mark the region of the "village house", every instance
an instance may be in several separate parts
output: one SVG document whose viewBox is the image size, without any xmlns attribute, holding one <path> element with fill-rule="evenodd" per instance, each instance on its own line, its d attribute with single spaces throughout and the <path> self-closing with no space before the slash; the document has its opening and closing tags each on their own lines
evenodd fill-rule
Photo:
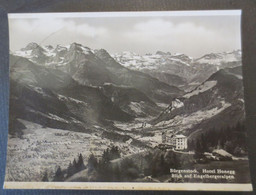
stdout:
<svg viewBox="0 0 256 195">
<path fill-rule="evenodd" d="M 188 145 L 187 147 L 187 137 L 183 135 L 179 134 L 180 135 L 176 135 L 171 133 L 163 132 L 162 135 L 162 143 L 167 145 L 170 146 L 176 150 L 183 150 L 187 149 Z"/>
</svg>

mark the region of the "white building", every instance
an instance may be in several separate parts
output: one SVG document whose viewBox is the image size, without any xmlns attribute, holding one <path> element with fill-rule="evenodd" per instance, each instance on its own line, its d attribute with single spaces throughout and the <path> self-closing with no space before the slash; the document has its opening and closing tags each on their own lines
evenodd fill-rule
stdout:
<svg viewBox="0 0 256 195">
<path fill-rule="evenodd" d="M 183 150 L 187 149 L 187 137 L 183 135 L 177 135 L 175 136 L 176 144 L 176 150 Z"/>
<path fill-rule="evenodd" d="M 168 134 L 165 132 L 163 132 L 162 135 L 162 143 L 173 147 L 176 150 L 183 150 L 187 149 L 188 145 L 187 147 L 187 137 L 183 135 L 179 134 L 180 135 Z"/>
</svg>

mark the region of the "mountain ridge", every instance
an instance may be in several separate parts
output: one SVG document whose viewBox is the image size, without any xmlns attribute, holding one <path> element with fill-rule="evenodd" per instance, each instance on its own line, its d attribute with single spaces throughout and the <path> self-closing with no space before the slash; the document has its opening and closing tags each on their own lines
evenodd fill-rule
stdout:
<svg viewBox="0 0 256 195">
<path fill-rule="evenodd" d="M 225 128 L 236 124 L 244 120 L 245 114 L 244 115 L 243 90 L 242 81 L 235 73 L 241 76 L 241 66 L 238 70 L 236 66 L 235 68 L 229 68 L 220 70 L 213 74 L 203 83 L 194 89 L 173 101 L 166 110 L 161 113 L 158 117 L 151 121 L 153 125 L 161 127 L 163 125 L 167 127 L 168 126 L 174 131 L 180 131 L 189 136 L 191 133 L 212 128 Z"/>
<path fill-rule="evenodd" d="M 97 50 L 92 50 L 80 44 L 76 43 L 72 43 L 71 45 L 64 47 L 64 48 L 58 45 L 55 49 L 51 49 L 51 51 L 60 50 L 57 48 L 61 48 L 61 51 L 64 51 L 62 55 L 58 53 L 47 54 L 47 61 L 44 66 L 50 67 L 55 69 L 59 69 L 70 74 L 72 78 L 81 84 L 91 86 L 99 86 L 105 83 L 112 83 L 118 85 L 125 85 L 136 88 L 144 92 L 148 96 L 155 101 L 157 101 L 169 103 L 171 99 L 178 96 L 184 92 L 176 87 L 162 82 L 155 78 L 145 73 L 129 69 L 124 67 L 113 59 L 107 51 L 103 49 Z M 41 60 L 37 62 L 33 55 L 33 51 L 27 54 L 16 52 L 16 56 L 17 55 L 25 57 L 35 63 L 42 65 Z M 32 44 L 34 49 L 36 44 Z M 30 45 L 27 49 L 31 49 Z M 56 60 L 57 56 L 60 58 Z M 44 53 L 43 58 L 46 56 Z M 41 48 L 40 46 L 37 47 Z"/>
</svg>

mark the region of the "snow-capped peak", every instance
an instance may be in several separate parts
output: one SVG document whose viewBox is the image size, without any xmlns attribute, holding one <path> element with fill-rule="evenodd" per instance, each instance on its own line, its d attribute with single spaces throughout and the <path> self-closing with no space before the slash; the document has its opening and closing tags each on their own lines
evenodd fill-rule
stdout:
<svg viewBox="0 0 256 195">
<path fill-rule="evenodd" d="M 166 52 L 158 51 L 154 54 L 150 54 L 140 55 L 134 52 L 131 52 L 125 51 L 123 52 L 110 55 L 118 62 L 124 66 L 135 70 L 156 70 L 160 67 L 165 66 L 168 64 L 178 64 L 181 66 L 190 66 L 190 62 L 193 61 L 191 57 L 184 55 L 186 54 L 173 55 L 169 52 Z"/>
<path fill-rule="evenodd" d="M 241 50 L 233 50 L 235 51 L 227 52 L 217 53 L 213 53 L 207 54 L 195 60 L 196 63 L 203 64 L 222 65 L 220 64 L 225 63 L 237 61 L 241 61 Z"/>
<path fill-rule="evenodd" d="M 21 49 L 22 51 L 27 50 L 32 50 L 36 49 L 40 47 L 37 43 L 33 42 L 32 42 L 30 43 L 29 43 L 26 47 Z"/>
<path fill-rule="evenodd" d="M 58 45 L 54 48 L 54 47 L 50 45 L 41 46 L 38 44 L 33 42 L 28 44 L 25 48 L 23 48 L 20 50 L 13 52 L 13 55 L 24 57 L 35 63 L 48 66 L 49 65 L 58 63 L 58 67 L 61 63 L 65 61 L 64 59 L 66 54 L 73 51 L 79 52 L 85 54 L 91 54 L 91 49 L 87 47 L 82 45 L 83 44 L 73 43 L 71 44 L 66 46 Z"/>
<path fill-rule="evenodd" d="M 171 53 L 169 52 L 158 51 L 157 50 L 156 55 L 171 55 Z"/>
</svg>

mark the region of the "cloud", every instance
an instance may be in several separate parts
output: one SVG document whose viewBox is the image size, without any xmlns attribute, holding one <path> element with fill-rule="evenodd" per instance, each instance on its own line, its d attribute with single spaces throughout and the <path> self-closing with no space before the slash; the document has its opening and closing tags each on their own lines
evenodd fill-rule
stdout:
<svg viewBox="0 0 256 195">
<path fill-rule="evenodd" d="M 145 18 L 127 18 L 61 18 L 21 19 L 10 19 L 10 45 L 11 50 L 17 50 L 25 46 L 30 42 L 37 42 L 43 45 L 50 44 L 54 46 L 58 44 L 65 45 L 69 44 L 73 42 L 78 42 L 94 49 L 102 48 L 106 49 L 111 53 L 124 51 L 128 50 L 142 54 L 149 53 L 153 53 L 159 50 L 172 52 L 179 52 L 196 57 L 212 52 L 228 51 L 240 48 L 241 41 L 240 38 L 240 18 L 219 18 L 213 17 L 207 18 L 203 17 L 188 17 L 184 18 L 180 17 Z"/>
<path fill-rule="evenodd" d="M 142 33 L 146 32 L 152 36 L 157 37 L 165 36 L 169 34 L 170 30 L 172 30 L 174 26 L 172 23 L 173 22 L 168 22 L 163 20 L 157 19 L 153 20 L 150 20 L 144 23 L 139 23 L 135 24 L 134 28 L 134 32 L 137 33 Z"/>
<path fill-rule="evenodd" d="M 124 33 L 124 39 L 129 40 L 136 40 L 136 44 L 138 45 L 138 50 L 149 50 L 145 52 L 150 52 L 150 49 L 155 48 L 155 50 L 161 49 L 166 51 L 175 52 L 182 52 L 190 55 L 199 57 L 201 55 L 210 51 L 221 51 L 230 50 L 234 49 L 234 44 L 239 48 L 240 39 L 238 35 L 237 37 L 232 36 L 224 31 L 222 32 L 217 28 L 208 28 L 203 25 L 197 24 L 191 21 L 189 22 L 174 23 L 165 19 L 151 19 L 146 21 L 136 23 L 129 31 Z"/>
<path fill-rule="evenodd" d="M 90 25 L 86 23 L 77 24 L 73 21 L 56 18 L 52 19 L 53 18 L 43 18 L 41 19 L 10 19 L 9 26 L 10 32 L 10 36 L 11 48 L 20 49 L 15 45 L 20 45 L 22 41 L 25 42 L 33 42 L 31 41 L 38 42 L 47 41 L 47 39 L 52 40 L 56 39 L 61 43 L 65 38 L 71 37 L 71 40 L 75 36 L 80 37 L 78 38 L 84 37 L 93 38 L 103 36 L 108 33 L 107 29 L 102 27 L 95 27 Z M 24 47 L 25 43 L 21 46 Z M 49 38 L 45 38 L 49 36 Z M 21 38 L 22 35 L 22 40 Z"/>
<path fill-rule="evenodd" d="M 84 23 L 85 24 L 79 25 L 71 25 L 67 28 L 68 30 L 69 31 L 73 33 L 75 30 L 75 32 L 85 36 L 92 37 L 101 36 L 106 34 L 107 33 L 107 29 L 105 28 L 100 27 L 96 28 Z"/>
</svg>

